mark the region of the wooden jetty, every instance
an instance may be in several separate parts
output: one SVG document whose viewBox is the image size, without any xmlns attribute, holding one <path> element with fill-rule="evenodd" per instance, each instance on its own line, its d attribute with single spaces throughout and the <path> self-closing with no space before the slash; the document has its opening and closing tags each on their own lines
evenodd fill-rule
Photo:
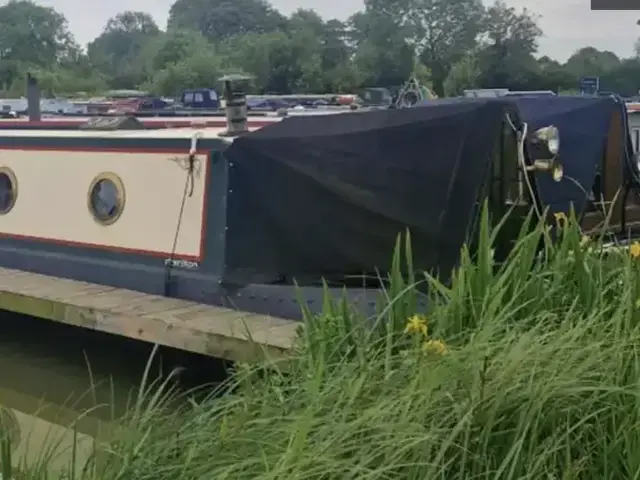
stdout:
<svg viewBox="0 0 640 480">
<path fill-rule="evenodd" d="M 0 268 L 0 309 L 97 331 L 104 332 L 200 354 L 235 361 L 248 361 L 265 355 L 271 358 L 281 357 L 292 347 L 300 322 L 237 311 L 230 309 L 146 294 L 138 292 L 9 269 Z"/>
</svg>

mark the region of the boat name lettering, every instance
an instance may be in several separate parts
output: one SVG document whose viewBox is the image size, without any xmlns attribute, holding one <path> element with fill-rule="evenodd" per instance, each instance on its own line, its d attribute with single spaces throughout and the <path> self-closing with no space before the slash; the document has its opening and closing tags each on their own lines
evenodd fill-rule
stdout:
<svg viewBox="0 0 640 480">
<path fill-rule="evenodd" d="M 167 258 L 164 262 L 165 266 L 169 266 L 173 268 L 196 269 L 200 266 L 198 262 L 188 260 L 176 259 Z"/>
</svg>

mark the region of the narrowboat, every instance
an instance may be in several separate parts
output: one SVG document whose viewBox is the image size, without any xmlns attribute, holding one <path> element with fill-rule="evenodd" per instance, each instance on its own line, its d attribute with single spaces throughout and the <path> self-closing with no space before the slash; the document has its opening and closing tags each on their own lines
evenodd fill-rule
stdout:
<svg viewBox="0 0 640 480">
<path fill-rule="evenodd" d="M 15 269 L 289 318 L 301 316 L 299 298 L 313 311 L 321 310 L 324 284 L 339 297 L 345 290 L 354 307 L 374 311 L 381 281 L 387 276 L 397 235 L 410 229 L 415 268 L 438 272 L 445 282 L 457 265 L 462 245 L 476 238 L 480 207 L 487 201 L 496 219 L 511 211 L 512 225 L 498 242 L 506 248 L 530 208 L 552 214 L 575 208 L 586 229 L 597 229 L 604 218 L 597 205 L 616 209 L 610 228 L 622 234 L 640 219 L 633 195 L 618 195 L 618 191 L 636 192 L 640 175 L 631 157 L 625 107 L 611 98 L 530 98 L 432 100 L 424 107 L 356 112 L 347 115 L 290 117 L 249 133 L 241 110 L 228 103 L 228 130 L 205 128 L 58 131 L 8 130 L 0 132 L 0 266 Z"/>
<path fill-rule="evenodd" d="M 225 153 L 235 140 L 224 136 L 224 129 L 183 129 L 107 131 L 7 131 L 0 135 L 0 264 L 4 267 L 212 304 L 230 306 L 260 313 L 294 317 L 301 313 L 293 283 L 284 284 L 273 278 L 240 284 L 225 279 L 228 238 L 233 236 L 239 247 L 261 252 L 267 240 L 251 234 L 250 243 L 229 233 L 227 209 L 237 188 L 228 174 L 234 165 L 225 158 Z M 304 294 L 309 305 L 321 304 L 321 290 L 314 288 Z M 240 215 L 260 215 L 250 210 L 236 212 Z M 287 195 L 274 189 L 273 195 Z"/>
</svg>

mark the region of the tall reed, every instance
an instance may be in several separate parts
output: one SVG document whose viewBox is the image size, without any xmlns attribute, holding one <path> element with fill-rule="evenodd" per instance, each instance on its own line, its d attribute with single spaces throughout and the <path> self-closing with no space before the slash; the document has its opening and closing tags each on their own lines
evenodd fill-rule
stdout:
<svg viewBox="0 0 640 480">
<path fill-rule="evenodd" d="M 604 252 L 597 239 L 584 238 L 572 218 L 561 225 L 554 240 L 547 226 L 528 218 L 508 259 L 499 265 L 492 256 L 496 234 L 485 211 L 475 253 L 464 249 L 452 282 L 446 285 L 430 275 L 413 271 L 409 234 L 397 242 L 387 291 L 382 292 L 378 316 L 365 319 L 341 298 L 326 298 L 322 315 L 306 313 L 299 341 L 286 371 L 278 370 L 277 364 L 238 365 L 221 398 L 218 391 L 203 400 L 184 402 L 179 410 L 164 408 L 165 398 L 132 412 L 127 427 L 117 439 L 101 447 L 104 454 L 100 468 L 87 468 L 73 478 L 110 479 L 253 479 L 257 480 L 408 479 L 605 479 L 640 478 L 640 329 L 640 248 Z M 428 312 L 415 310 L 420 295 L 428 295 Z M 408 279 L 399 273 L 408 268 Z"/>
</svg>

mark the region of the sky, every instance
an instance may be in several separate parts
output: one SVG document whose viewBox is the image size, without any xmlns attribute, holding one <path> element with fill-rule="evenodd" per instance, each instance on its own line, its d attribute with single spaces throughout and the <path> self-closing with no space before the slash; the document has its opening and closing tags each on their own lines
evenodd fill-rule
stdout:
<svg viewBox="0 0 640 480">
<path fill-rule="evenodd" d="M 635 41 L 640 35 L 640 28 L 636 23 L 640 16 L 640 12 L 607 12 L 590 10 L 590 0 L 507 0 L 507 4 L 520 8 L 526 6 L 539 15 L 539 24 L 545 33 L 540 42 L 539 54 L 547 55 L 559 61 L 564 61 L 575 51 L 583 46 L 590 45 L 602 50 L 609 50 L 623 57 L 632 55 Z M 78 0 L 35 0 L 40 4 L 53 7 L 67 17 L 71 29 L 79 42 L 85 45 L 99 34 L 109 18 L 124 10 L 136 10 L 149 12 L 161 27 L 166 26 L 168 11 L 174 0 L 99 0 L 95 3 Z M 314 9 L 325 18 L 333 18 L 344 19 L 362 7 L 362 0 L 272 0 L 272 4 L 284 14 L 288 14 L 298 8 Z"/>
</svg>

